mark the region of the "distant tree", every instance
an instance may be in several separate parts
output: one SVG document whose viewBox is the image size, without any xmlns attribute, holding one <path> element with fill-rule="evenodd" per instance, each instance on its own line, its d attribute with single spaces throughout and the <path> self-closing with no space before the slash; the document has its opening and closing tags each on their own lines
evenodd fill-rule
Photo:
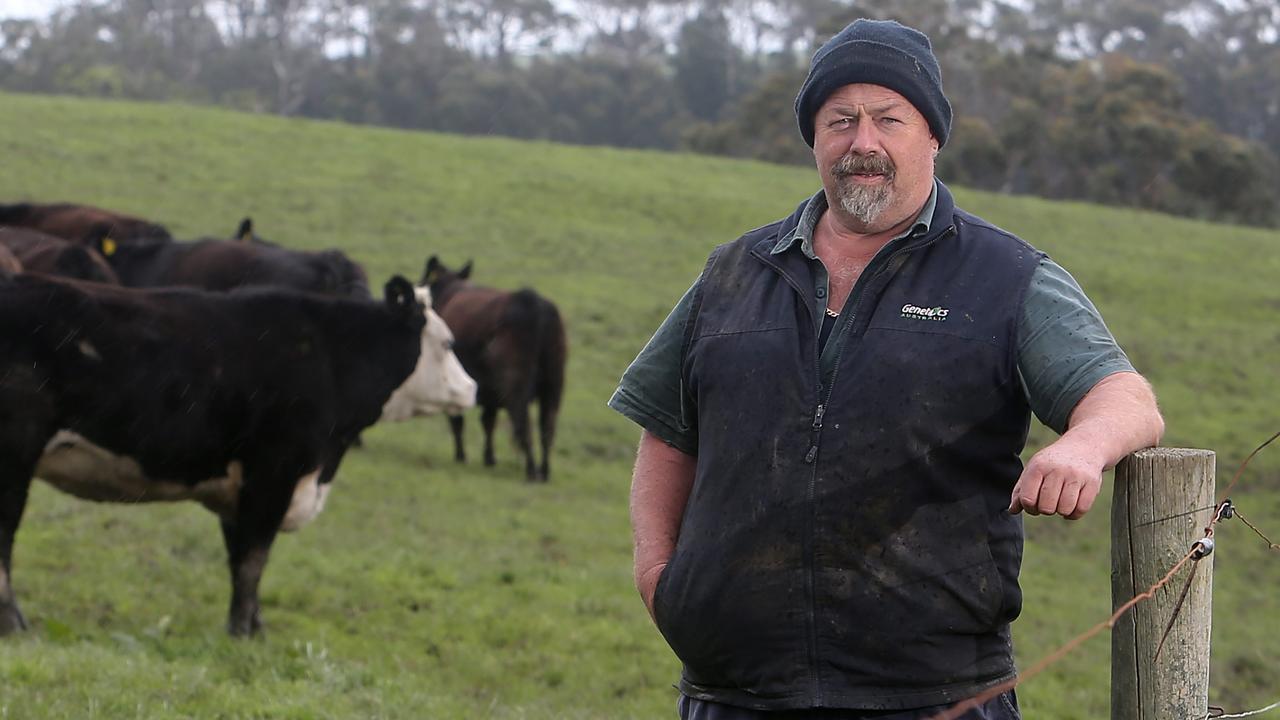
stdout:
<svg viewBox="0 0 1280 720">
<path fill-rule="evenodd" d="M 703 123 L 694 125 L 687 129 L 683 137 L 684 147 L 695 151 L 761 159 L 773 162 L 797 164 L 810 164 L 814 161 L 811 151 L 805 144 L 797 128 L 793 105 L 794 97 L 806 74 L 806 68 L 795 68 L 769 74 L 757 86 L 738 101 L 728 120 L 718 123 Z"/>
<path fill-rule="evenodd" d="M 444 131 L 472 134 L 490 134 L 529 139 L 545 139 L 551 126 L 549 109 L 545 100 L 520 75 L 483 63 L 469 62 L 452 68 L 440 81 L 440 96 L 433 112 L 433 127 Z"/>
<path fill-rule="evenodd" d="M 719 119 L 722 110 L 736 92 L 737 49 L 731 40 L 727 20 L 723 12 L 718 9 L 701 12 L 681 25 L 675 54 L 672 58 L 676 83 L 685 106 L 693 116 L 702 121 L 714 121 Z"/>
<path fill-rule="evenodd" d="M 632 62 L 611 53 L 559 57 L 535 61 L 527 75 L 529 86 L 543 97 L 552 111 L 551 139 L 573 143 L 614 145 L 628 147 L 670 148 L 675 146 L 681 129 L 689 123 L 688 116 L 680 107 L 670 74 L 658 63 L 651 61 Z"/>
</svg>

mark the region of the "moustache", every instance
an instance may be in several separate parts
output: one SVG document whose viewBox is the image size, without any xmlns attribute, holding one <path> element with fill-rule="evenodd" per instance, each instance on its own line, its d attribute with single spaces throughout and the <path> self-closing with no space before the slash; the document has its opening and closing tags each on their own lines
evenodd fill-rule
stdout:
<svg viewBox="0 0 1280 720">
<path fill-rule="evenodd" d="M 886 156 L 878 155 L 845 154 L 832 167 L 832 174 L 837 177 L 842 177 L 857 174 L 877 174 L 884 175 L 887 179 L 892 180 L 896 170 L 894 164 Z"/>
</svg>

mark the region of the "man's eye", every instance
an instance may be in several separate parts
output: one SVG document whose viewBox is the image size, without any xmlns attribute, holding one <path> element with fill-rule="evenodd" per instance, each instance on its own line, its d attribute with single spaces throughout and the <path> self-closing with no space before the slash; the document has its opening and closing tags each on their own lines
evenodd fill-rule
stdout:
<svg viewBox="0 0 1280 720">
<path fill-rule="evenodd" d="M 853 119 L 849 117 L 840 117 L 831 122 L 830 126 L 834 128 L 841 129 L 849 127 L 853 123 Z"/>
<path fill-rule="evenodd" d="M 881 117 L 881 122 L 885 124 L 898 124 L 902 122 L 898 119 L 893 117 L 886 117 Z"/>
</svg>

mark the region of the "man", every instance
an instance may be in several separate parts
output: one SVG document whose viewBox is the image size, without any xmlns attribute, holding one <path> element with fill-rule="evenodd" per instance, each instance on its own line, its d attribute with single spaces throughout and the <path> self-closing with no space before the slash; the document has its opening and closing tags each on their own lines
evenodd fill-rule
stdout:
<svg viewBox="0 0 1280 720">
<path fill-rule="evenodd" d="M 896 23 L 858 20 L 818 50 L 794 105 L 802 136 L 812 148 L 823 188 L 788 217 L 714 250 L 702 274 L 625 374 L 609 405 L 643 426 L 631 497 L 637 587 L 655 622 L 683 664 L 680 710 L 683 719 L 924 718 L 1015 675 L 1008 624 L 1020 613 L 1021 512 L 1079 518 L 1099 493 L 1102 472 L 1133 450 L 1157 443 L 1164 428 L 1151 390 L 1120 351 L 1091 303 L 1068 274 L 1029 244 L 955 207 L 950 192 L 933 177 L 935 155 L 947 140 L 952 113 L 927 36 Z M 1031 411 L 1062 435 L 1022 467 L 1020 459 Z M 963 717 L 1018 718 L 1011 691 Z"/>
</svg>

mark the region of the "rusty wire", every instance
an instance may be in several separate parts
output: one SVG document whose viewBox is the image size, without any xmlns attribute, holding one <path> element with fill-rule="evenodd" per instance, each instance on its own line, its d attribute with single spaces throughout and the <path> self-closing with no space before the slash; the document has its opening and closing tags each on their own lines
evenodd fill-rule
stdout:
<svg viewBox="0 0 1280 720">
<path fill-rule="evenodd" d="M 1242 515 L 1236 509 L 1235 513 L 1235 517 L 1237 517 L 1263 540 L 1266 542 L 1271 550 L 1280 550 L 1280 544 L 1275 543 Z"/>
<path fill-rule="evenodd" d="M 1240 478 L 1244 470 L 1252 459 L 1263 449 L 1278 438 L 1280 438 L 1280 431 L 1277 432 L 1250 453 L 1239 467 L 1228 486 L 1223 494 L 1225 496 L 1229 496 Z"/>
</svg>

